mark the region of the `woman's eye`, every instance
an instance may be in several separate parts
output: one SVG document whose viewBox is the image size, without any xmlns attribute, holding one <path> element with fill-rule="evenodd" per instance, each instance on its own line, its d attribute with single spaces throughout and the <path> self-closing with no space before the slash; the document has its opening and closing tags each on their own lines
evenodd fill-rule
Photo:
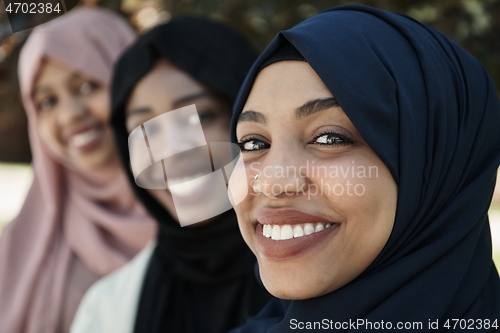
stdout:
<svg viewBox="0 0 500 333">
<path fill-rule="evenodd" d="M 323 133 L 316 137 L 312 143 L 322 145 L 344 145 L 351 144 L 352 140 L 348 139 L 341 135 L 337 133 Z"/>
<path fill-rule="evenodd" d="M 57 98 L 55 97 L 48 97 L 41 100 L 38 105 L 38 109 L 41 111 L 47 110 L 55 106 L 57 102 Z"/>
<path fill-rule="evenodd" d="M 218 118 L 218 114 L 214 112 L 208 111 L 202 111 L 198 113 L 200 114 L 199 115 L 200 122 L 203 126 L 203 124 L 207 124 L 213 121 Z"/>
<path fill-rule="evenodd" d="M 85 81 L 87 82 L 84 82 L 79 86 L 78 91 L 81 95 L 87 95 L 99 88 L 99 85 L 95 83 L 89 81 Z"/>
<path fill-rule="evenodd" d="M 254 138 L 248 138 L 248 139 L 240 141 L 238 144 L 242 152 L 247 152 L 260 150 L 265 149 L 269 149 L 270 145 L 261 140 Z"/>
<path fill-rule="evenodd" d="M 193 114 L 188 117 L 185 121 L 185 125 L 189 126 L 193 126 L 199 124 L 203 125 L 205 124 L 209 124 L 220 116 L 216 113 L 211 111 L 200 111 L 196 114 Z"/>
<path fill-rule="evenodd" d="M 183 125 L 188 125 L 193 126 L 198 124 L 201 120 L 198 114 L 192 114 L 185 120 L 185 124 Z"/>
</svg>

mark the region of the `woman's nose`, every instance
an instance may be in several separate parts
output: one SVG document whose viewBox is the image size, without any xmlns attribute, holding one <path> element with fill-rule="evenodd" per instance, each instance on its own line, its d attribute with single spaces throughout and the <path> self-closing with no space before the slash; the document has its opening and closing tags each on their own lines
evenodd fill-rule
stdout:
<svg viewBox="0 0 500 333">
<path fill-rule="evenodd" d="M 261 193 L 272 199 L 276 199 L 289 196 L 304 194 L 307 192 L 307 163 L 303 158 L 291 151 L 282 150 L 278 152 L 271 152 L 265 162 L 258 166 L 253 165 L 252 169 L 258 169 L 257 175 L 250 178 L 252 190 L 256 193 Z"/>
<path fill-rule="evenodd" d="M 62 125 L 67 125 L 73 122 L 77 121 L 85 114 L 86 110 L 86 106 L 84 102 L 80 98 L 74 97 L 66 97 L 62 102 L 60 115 L 59 119 Z"/>
</svg>

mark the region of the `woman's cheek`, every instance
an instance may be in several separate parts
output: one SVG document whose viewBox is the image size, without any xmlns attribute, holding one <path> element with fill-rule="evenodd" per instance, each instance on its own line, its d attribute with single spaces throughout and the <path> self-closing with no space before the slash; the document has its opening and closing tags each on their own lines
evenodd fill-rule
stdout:
<svg viewBox="0 0 500 333">
<path fill-rule="evenodd" d="M 309 186 L 309 196 L 319 195 L 328 197 L 334 204 L 340 200 L 342 204 L 335 208 L 346 208 L 345 205 L 355 204 L 364 198 L 372 192 L 371 188 L 374 187 L 374 181 L 378 175 L 377 168 L 364 160 L 359 161 L 351 158 L 344 158 L 338 159 L 332 162 L 328 160 L 321 164 L 317 163 L 311 167 L 308 173 L 311 183 Z"/>
<path fill-rule="evenodd" d="M 89 109 L 93 114 L 94 117 L 98 119 L 98 120 L 107 124 L 109 120 L 110 116 L 110 104 L 109 89 L 101 89 L 93 94 L 93 95 L 88 97 Z"/>
<path fill-rule="evenodd" d="M 59 155 L 62 154 L 62 145 L 60 141 L 59 134 L 57 130 L 57 120 L 54 112 L 53 114 L 47 113 L 40 113 L 38 119 L 38 123 L 39 135 L 41 140 L 45 146 L 53 152 Z"/>
</svg>

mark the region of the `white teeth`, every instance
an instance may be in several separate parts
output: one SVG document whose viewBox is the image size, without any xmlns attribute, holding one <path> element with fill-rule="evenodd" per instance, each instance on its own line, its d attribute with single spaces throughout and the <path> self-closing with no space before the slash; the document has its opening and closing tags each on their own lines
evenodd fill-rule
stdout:
<svg viewBox="0 0 500 333">
<path fill-rule="evenodd" d="M 263 228 L 263 235 L 268 238 L 270 238 L 272 234 L 272 229 L 271 225 L 264 225 Z"/>
<path fill-rule="evenodd" d="M 305 235 L 308 235 L 314 233 L 315 231 L 314 225 L 310 223 L 306 223 L 308 224 L 305 224 L 304 231 Z"/>
<path fill-rule="evenodd" d="M 297 238 L 298 237 L 304 236 L 304 232 L 301 226 L 297 225 L 294 228 L 294 230 L 293 237 Z"/>
<path fill-rule="evenodd" d="M 323 223 L 319 222 L 317 223 L 308 223 L 301 225 L 273 225 L 267 224 L 263 225 L 262 229 L 262 233 L 264 237 L 271 238 L 274 240 L 285 240 L 293 238 L 296 238 L 312 234 L 323 230 L 332 226 L 332 223 Z"/>
<path fill-rule="evenodd" d="M 193 179 L 193 176 L 180 178 L 186 181 L 177 183 L 176 185 L 169 185 L 169 189 L 173 196 L 178 196 L 183 197 L 188 196 L 201 189 L 210 179 L 210 174 L 203 176 Z M 172 179 L 169 183 L 173 183 Z M 174 180 L 177 181 L 178 178 Z"/>
<path fill-rule="evenodd" d="M 274 225 L 272 228 L 272 234 L 271 238 L 274 240 L 280 240 L 281 238 L 281 231 L 279 226 L 278 225 Z"/>
<path fill-rule="evenodd" d="M 293 234 L 292 227 L 289 225 L 283 225 L 281 228 L 281 238 L 282 240 L 289 239 L 293 238 Z"/>
<path fill-rule="evenodd" d="M 70 142 L 71 140 L 71 145 L 78 148 L 79 147 L 83 146 L 91 142 L 100 135 L 100 130 L 96 128 L 75 135 L 71 137 Z"/>
</svg>

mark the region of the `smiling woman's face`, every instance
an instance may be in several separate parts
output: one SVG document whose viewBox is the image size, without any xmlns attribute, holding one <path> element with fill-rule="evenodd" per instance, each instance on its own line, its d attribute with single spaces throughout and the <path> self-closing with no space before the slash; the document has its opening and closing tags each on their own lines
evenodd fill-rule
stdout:
<svg viewBox="0 0 500 333">
<path fill-rule="evenodd" d="M 235 207 L 241 231 L 246 242 L 257 257 L 262 280 L 267 290 L 276 297 L 287 299 L 305 299 L 327 294 L 350 282 L 366 269 L 384 247 L 393 228 L 397 198 L 397 186 L 387 167 L 366 143 L 322 81 L 307 62 L 283 61 L 264 68 L 258 75 L 239 119 L 236 131 L 249 177 L 249 194 L 244 201 Z"/>
<path fill-rule="evenodd" d="M 231 104 L 225 99 L 198 82 L 186 73 L 162 58 L 156 64 L 147 75 L 136 84 L 126 107 L 126 127 L 129 134 L 136 128 L 151 119 L 179 108 L 195 104 L 206 142 L 229 142 L 229 127 L 231 112 Z M 194 142 L 198 138 L 175 123 L 165 131 L 149 129 L 162 137 L 156 138 L 161 140 L 162 150 L 171 152 L 172 156 L 163 162 L 168 171 L 167 182 L 172 184 L 181 183 L 186 177 L 195 178 L 197 174 L 203 173 L 206 162 L 206 155 L 194 153 L 191 149 L 198 146 Z M 177 215 L 171 192 L 175 189 L 146 189 L 175 219 Z M 203 192 L 210 191 L 210 183 L 199 183 L 196 187 L 181 193 L 175 193 L 177 200 L 183 199 L 188 205 L 190 201 L 200 205 L 198 194 Z M 191 122 L 191 116 L 183 122 Z M 191 206 L 191 210 L 196 211 L 195 207 Z"/>
<path fill-rule="evenodd" d="M 108 120 L 110 115 L 109 90 L 107 86 L 84 74 L 54 59 L 48 58 L 41 69 L 34 87 L 33 100 L 38 114 L 38 127 L 41 139 L 54 154 L 70 161 L 77 169 L 94 171 L 116 161 L 113 138 L 108 124 Z"/>
</svg>

